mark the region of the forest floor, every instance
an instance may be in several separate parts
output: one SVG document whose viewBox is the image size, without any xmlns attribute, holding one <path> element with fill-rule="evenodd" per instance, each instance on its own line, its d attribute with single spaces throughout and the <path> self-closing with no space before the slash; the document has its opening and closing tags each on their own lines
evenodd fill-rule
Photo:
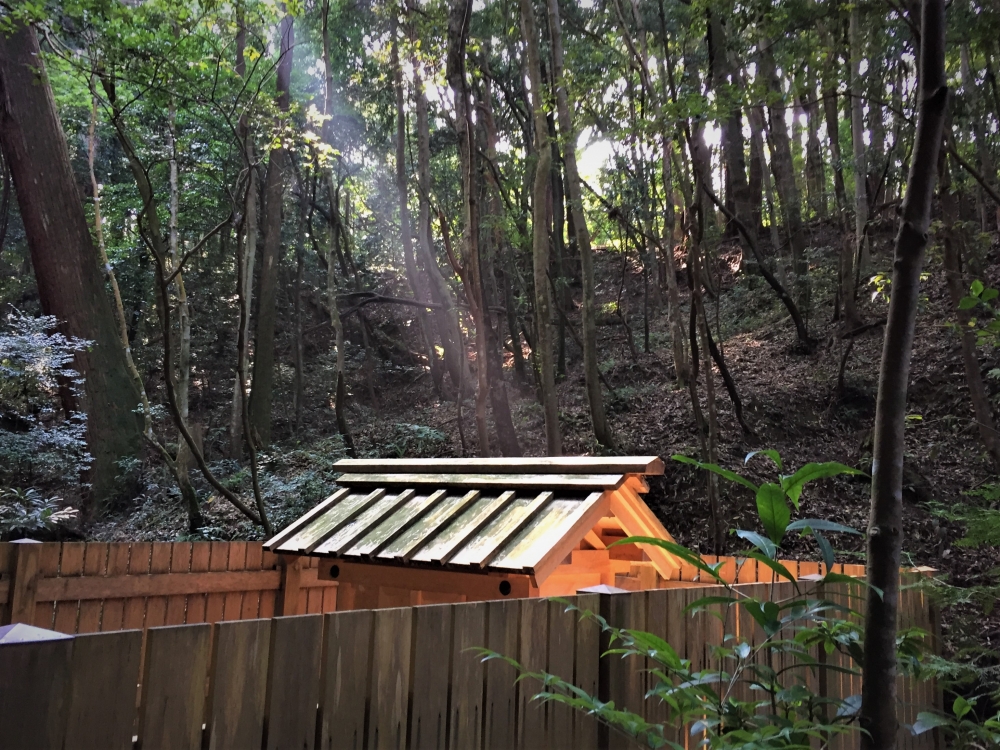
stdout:
<svg viewBox="0 0 1000 750">
<path fill-rule="evenodd" d="M 743 466 L 747 453 L 762 448 L 778 449 L 788 471 L 810 461 L 838 461 L 870 471 L 872 434 L 883 327 L 877 325 L 855 338 L 839 394 L 837 384 L 845 344 L 833 319 L 833 294 L 839 234 L 825 223 L 811 226 L 811 299 L 808 326 L 817 343 L 809 352 L 797 344 L 791 322 L 759 276 L 739 274 L 739 247 L 721 253 L 713 273 L 720 294 L 705 300 L 729 368 L 737 384 L 753 435 L 742 433 L 718 372 L 714 383 L 719 415 L 719 463 L 758 482 L 774 479 L 774 465 L 760 457 Z M 956 545 L 966 531 L 946 513 L 968 493 L 997 479 L 977 437 L 957 337 L 948 322 L 952 317 L 939 255 L 930 250 L 913 353 L 904 491 L 904 563 L 934 568 L 950 583 L 960 587 L 987 582 L 1000 563 L 1000 551 Z M 649 315 L 649 352 L 644 352 L 642 275 L 637 263 L 609 251 L 597 255 L 598 301 L 609 323 L 620 292 L 637 349 L 634 356 L 623 324 L 598 326 L 601 369 L 614 390 L 606 393 L 609 416 L 622 454 L 659 455 L 666 461 L 665 476 L 652 479 L 646 500 L 679 542 L 706 553 L 732 553 L 744 547 L 735 535 L 727 536 L 724 549 L 714 550 L 704 472 L 668 459 L 673 454 L 699 455 L 689 390 L 676 387 L 665 309 Z M 381 362 L 373 368 L 369 389 L 362 348 L 349 346 L 352 393 L 348 414 L 359 456 L 463 455 L 456 403 L 438 398 L 425 367 Z M 307 359 L 317 363 L 307 379 L 307 407 L 300 433 L 291 435 L 290 397 L 280 406 L 289 412 L 276 418 L 276 433 L 289 436 L 264 458 L 264 489 L 280 526 L 323 497 L 335 476 L 331 464 L 343 455 L 330 406 L 330 343 L 324 333 L 310 338 Z M 185 539 L 185 517 L 176 493 L 147 469 L 142 492 L 85 532 L 89 538 L 111 539 Z M 828 519 L 859 529 L 866 528 L 871 484 L 864 476 L 817 481 L 804 492 L 801 515 Z M 558 386 L 565 454 L 599 453 L 591 434 L 579 350 L 567 334 L 567 368 Z M 951 652 L 970 640 L 989 651 L 1000 649 L 1000 616 L 976 617 L 973 604 L 955 606 L 943 625 Z M 515 423 L 525 454 L 544 453 L 543 416 L 531 385 L 518 382 L 511 369 L 508 385 Z M 743 487 L 722 483 L 722 509 L 727 528 L 756 528 L 754 498 Z M 411 308 L 371 306 L 366 311 L 374 326 L 417 346 Z M 212 539 L 260 535 L 219 499 L 205 505 Z M 859 289 L 860 313 L 867 324 L 884 319 L 888 302 L 873 284 Z M 998 286 L 1000 250 L 996 238 L 978 260 L 984 284 Z M 892 239 L 888 226 L 872 238 L 875 271 L 889 269 Z M 838 556 L 845 562 L 861 560 L 864 536 L 837 535 Z M 783 546 L 786 557 L 818 559 L 813 543 L 790 535 Z M 467 455 L 477 455 L 474 404 L 465 402 L 463 421 Z M 229 481 L 247 487 L 246 470 Z M 996 397 L 1000 382 L 988 377 L 987 383 Z M 579 311 L 570 311 L 571 325 L 579 326 Z M 290 374 L 282 374 L 278 385 L 289 386 Z M 220 406 L 218 425 L 227 423 Z"/>
</svg>

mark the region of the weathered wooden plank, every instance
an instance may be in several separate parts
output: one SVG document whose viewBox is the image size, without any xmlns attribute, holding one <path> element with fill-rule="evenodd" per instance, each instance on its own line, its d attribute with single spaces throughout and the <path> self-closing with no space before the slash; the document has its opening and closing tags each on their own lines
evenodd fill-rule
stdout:
<svg viewBox="0 0 1000 750">
<path fill-rule="evenodd" d="M 139 629 L 144 628 L 146 604 L 145 593 L 125 598 L 122 625 L 122 629 Z M 130 546 L 128 575 L 142 576 L 149 573 L 152 548 L 151 543 L 132 543 Z"/>
<path fill-rule="evenodd" d="M 0 744 L 5 748 L 24 748 L 34 750 L 61 750 L 65 734 L 65 707 L 72 647 L 72 638 L 33 643 L 20 643 L 0 646 Z"/>
<path fill-rule="evenodd" d="M 141 574 L 113 575 L 110 570 L 107 576 L 99 575 L 44 579 L 38 582 L 38 596 L 54 602 L 122 598 L 136 598 L 164 596 L 192 596 L 199 593 L 206 593 L 214 595 L 246 591 L 277 590 L 280 584 L 280 572 L 268 570 L 246 571 L 223 571 L 218 572 Z"/>
<path fill-rule="evenodd" d="M 215 625 L 207 722 L 209 750 L 221 750 L 225 748 L 261 748 L 263 735 L 270 641 L 272 620 L 245 620 L 237 622 L 222 622 Z"/>
<path fill-rule="evenodd" d="M 338 483 L 349 486 L 375 485 L 388 486 L 424 486 L 474 488 L 534 489 L 559 489 L 579 491 L 593 491 L 614 490 L 621 486 L 626 478 L 623 474 L 487 474 L 400 473 L 396 474 L 345 474 L 338 478 Z"/>
<path fill-rule="evenodd" d="M 138 736 L 139 746 L 144 750 L 200 750 L 207 678 L 212 627 L 206 624 L 154 628 L 147 631 L 145 660 L 140 701 Z"/>
<path fill-rule="evenodd" d="M 518 660 L 524 669 L 531 672 L 545 671 L 547 661 L 548 631 L 548 601 L 540 599 L 528 599 L 521 602 L 520 635 L 520 652 Z M 518 684 L 518 741 L 520 747 L 547 747 L 548 738 L 546 721 L 548 705 L 531 699 L 540 690 L 541 685 L 536 679 L 528 678 Z"/>
<path fill-rule="evenodd" d="M 412 702 L 409 723 L 409 747 L 413 750 L 445 750 L 449 720 L 449 708 L 448 701 L 450 680 L 448 655 L 452 648 L 452 629 L 453 607 L 448 605 L 438 605 L 414 608 L 414 638 Z M 457 698 L 458 687 L 453 685 L 452 692 Z"/>
<path fill-rule="evenodd" d="M 368 729 L 368 750 L 401 750 L 405 747 L 408 721 L 408 699 L 410 672 L 412 608 L 396 608 L 375 611 L 370 700 L 370 717 Z"/>
<path fill-rule="evenodd" d="M 575 668 L 574 685 L 583 689 L 591 696 L 598 696 L 599 688 L 600 627 L 594 619 L 577 614 Z M 576 711 L 574 723 L 574 743 L 577 750 L 598 750 L 598 723 L 596 719 Z M 582 612 L 599 613 L 600 597 L 595 594 L 586 594 L 576 597 L 577 605 Z"/>
<path fill-rule="evenodd" d="M 612 458 L 581 456 L 576 457 L 515 457 L 493 458 L 409 458 L 388 460 L 384 459 L 343 459 L 334 464 L 338 471 L 357 473 L 384 473 L 388 471 L 416 473 L 456 473 L 527 474 L 554 471 L 560 473 L 611 474 L 609 473 L 663 475 L 664 467 L 662 460 L 656 456 L 616 457 Z"/>
<path fill-rule="evenodd" d="M 194 542 L 192 546 L 190 572 L 192 576 L 209 570 L 211 550 L 211 542 Z M 185 622 L 189 624 L 205 622 L 206 610 L 206 595 L 200 594 L 189 594 L 187 600 Z"/>
<path fill-rule="evenodd" d="M 646 591 L 647 608 L 646 630 L 670 643 L 668 639 L 668 600 L 672 592 L 664 589 Z M 654 697 L 646 701 L 646 719 L 653 723 L 664 723 L 668 716 L 668 708 L 662 700 Z M 652 673 L 647 674 L 647 690 L 656 688 L 657 680 Z M 653 659 L 647 659 L 646 668 L 651 670 L 659 668 L 659 664 Z"/>
<path fill-rule="evenodd" d="M 485 664 L 486 689 L 484 711 L 484 750 L 504 750 L 515 747 L 517 700 L 516 672 L 510 665 L 499 660 L 491 660 Z M 487 604 L 488 631 L 487 648 L 504 656 L 517 658 L 521 602 L 517 600 L 491 602 Z"/>
<path fill-rule="evenodd" d="M 142 630 L 130 630 L 80 635 L 74 640 L 69 685 L 66 739 L 64 750 L 131 750 L 136 718 L 136 697 L 139 681 L 142 650 Z"/>
<path fill-rule="evenodd" d="M 478 748 L 482 746 L 484 668 L 480 657 L 474 650 L 484 647 L 487 641 L 486 634 L 487 604 L 481 602 L 454 606 L 454 626 L 451 658 L 452 668 L 452 696 L 450 714 L 450 747 L 455 748 Z"/>
<path fill-rule="evenodd" d="M 62 544 L 34 544 L 24 543 L 19 546 L 38 549 L 36 582 L 39 586 L 47 577 L 57 577 Z M 55 610 L 55 602 L 36 594 L 36 598 L 33 607 L 33 619 L 24 619 L 18 620 L 46 629 L 52 629 Z M 27 608 L 27 602 L 23 603 Z M 15 579 L 15 584 L 19 583 Z"/>
<path fill-rule="evenodd" d="M 309 551 L 316 551 L 321 554 L 343 555 L 384 522 L 407 505 L 416 492 L 412 489 L 404 489 L 400 492 L 388 493 L 379 488 L 374 494 L 382 493 L 380 497 L 351 521 L 343 526 L 339 531 L 320 545 L 312 547 Z"/>
<path fill-rule="evenodd" d="M 445 498 L 426 514 L 421 516 L 418 521 L 378 553 L 378 558 L 388 560 L 410 560 L 434 539 L 442 530 L 479 500 L 482 493 L 478 490 L 472 490 L 460 496 L 453 495 Z"/>
<path fill-rule="evenodd" d="M 228 564 L 229 544 L 224 542 L 211 542 L 209 562 L 209 571 L 216 572 L 226 571 Z M 224 614 L 226 595 L 219 593 L 209 593 L 206 598 L 205 622 L 213 623 L 224 619 Z"/>
<path fill-rule="evenodd" d="M 111 631 L 123 629 L 123 625 L 125 602 L 125 598 L 109 598 L 103 600 L 103 607 L 100 600 L 95 601 L 100 611 L 100 631 Z M 108 548 L 107 575 L 109 579 L 127 575 L 131 546 L 125 543 L 110 543 Z M 81 607 L 85 609 L 94 602 L 83 601 Z"/>
<path fill-rule="evenodd" d="M 433 539 L 429 541 L 407 559 L 423 562 L 450 563 L 450 559 L 498 517 L 507 511 L 508 507 L 515 501 L 516 493 L 512 491 L 505 491 L 494 497 L 481 497 L 474 502 L 469 512 L 460 514 L 454 522 L 433 535 Z"/>
<path fill-rule="evenodd" d="M 609 699 L 615 702 L 617 708 L 642 714 L 646 684 L 643 659 L 633 656 L 624 658 L 603 659 L 601 683 L 607 685 Z M 640 630 L 645 630 L 645 595 L 642 591 L 633 593 L 602 595 L 601 610 L 609 624 L 615 627 Z M 616 733 L 609 736 L 609 748 L 628 748 L 628 741 L 621 735 Z M 606 650 L 602 640 L 602 651 Z"/>
<path fill-rule="evenodd" d="M 189 576 L 192 550 L 192 543 L 177 542 L 172 545 L 170 568 L 170 573 Z M 187 605 L 187 596 L 183 594 L 170 595 L 166 598 L 165 625 L 171 625 L 184 624 Z"/>
<path fill-rule="evenodd" d="M 62 551 L 59 574 L 60 578 L 80 576 L 83 572 L 84 562 L 85 544 L 78 542 L 62 543 Z M 53 629 L 68 634 L 75 634 L 77 630 L 79 603 L 75 601 L 56 602 Z"/>
<path fill-rule="evenodd" d="M 150 557 L 150 574 L 160 575 L 169 573 L 172 553 L 172 544 L 164 542 L 154 542 Z M 167 600 L 165 596 L 148 596 L 146 603 L 145 627 L 159 627 L 167 624 L 166 620 Z M 157 594 L 162 593 L 157 590 Z"/>
<path fill-rule="evenodd" d="M 536 517 L 552 500 L 553 492 L 546 491 L 529 500 L 527 496 L 514 501 L 505 512 L 499 515 L 448 562 L 455 565 L 467 565 L 475 569 L 487 568 L 504 548 L 518 533 L 532 522 Z"/>
<path fill-rule="evenodd" d="M 264 548 L 272 551 L 293 537 L 317 518 L 325 513 L 350 492 L 346 487 L 339 490 L 313 508 L 263 544 Z"/>
<path fill-rule="evenodd" d="M 259 617 L 261 590 L 246 590 L 243 595 L 240 619 L 251 619 Z M 246 553 L 246 571 L 251 572 L 261 572 L 263 559 L 263 550 L 260 542 L 248 542 Z"/>
<path fill-rule="evenodd" d="M 566 605 L 556 601 L 548 601 L 549 611 L 548 656 L 547 672 L 572 683 L 574 678 L 575 617 L 573 612 L 566 612 Z M 573 732 L 574 724 L 574 711 L 570 707 L 551 702 L 548 707 L 549 711 L 547 733 L 549 740 L 548 747 L 554 750 L 571 750 L 574 746 Z M 568 602 L 575 603 L 575 597 L 567 597 Z"/>
<path fill-rule="evenodd" d="M 338 612 L 326 616 L 324 656 L 322 675 L 320 738 L 320 750 L 362 750 L 365 746 L 365 723 L 370 684 L 369 665 L 372 644 L 374 613 L 368 609 L 363 611 Z"/>
<path fill-rule="evenodd" d="M 84 576 L 102 576 L 107 573 L 109 561 L 109 545 L 105 543 L 86 543 L 84 566 Z M 79 618 L 77 628 L 77 633 L 92 633 L 97 632 L 101 629 L 102 613 L 104 602 L 100 601 L 85 600 L 80 602 L 79 609 Z"/>
<path fill-rule="evenodd" d="M 265 747 L 269 750 L 281 748 L 298 748 L 310 750 L 314 747 L 316 723 L 316 711 L 319 700 L 319 682 L 321 659 L 323 619 L 320 614 L 272 618 L 271 641 L 268 674 Z"/>
<path fill-rule="evenodd" d="M 227 566 L 228 572 L 245 572 L 246 564 L 246 553 L 247 543 L 243 541 L 235 542 L 230 542 Z M 225 620 L 236 620 L 241 619 L 243 595 L 242 591 L 227 592 L 225 599 L 223 616 Z"/>
</svg>

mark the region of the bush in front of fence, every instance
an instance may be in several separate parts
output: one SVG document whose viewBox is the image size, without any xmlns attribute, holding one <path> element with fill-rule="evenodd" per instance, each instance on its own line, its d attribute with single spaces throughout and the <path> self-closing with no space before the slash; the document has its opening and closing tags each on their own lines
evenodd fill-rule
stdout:
<svg viewBox="0 0 1000 750">
<path fill-rule="evenodd" d="M 753 490 L 762 531 L 738 530 L 734 533 L 751 545 L 745 557 L 773 570 L 776 578 L 791 582 L 793 596 L 774 597 L 774 586 L 763 596 L 754 595 L 763 587 L 728 583 L 718 574 L 721 563 L 711 564 L 681 545 L 659 539 L 635 537 L 618 542 L 656 545 L 696 567 L 724 588 L 719 594 L 699 598 L 685 609 L 693 617 L 717 617 L 723 625 L 702 664 L 682 657 L 672 645 L 653 633 L 611 626 L 603 616 L 567 603 L 567 608 L 598 624 L 606 638 L 605 657 L 630 658 L 648 674 L 646 699 L 659 704 L 663 721 L 649 721 L 632 706 L 618 706 L 586 692 L 558 675 L 527 670 L 515 660 L 492 651 L 481 650 L 485 659 L 503 659 L 519 672 L 518 681 L 533 677 L 543 685 L 535 700 L 560 703 L 594 716 L 610 728 L 651 748 L 688 746 L 685 735 L 709 748 L 855 747 L 860 694 L 844 688 L 860 686 L 866 580 L 834 571 L 834 549 L 826 534 L 859 534 L 857 530 L 822 519 L 791 520 L 793 509 L 800 510 L 803 487 L 817 479 L 862 472 L 836 462 L 808 464 L 786 476 L 777 451 L 750 453 L 768 456 L 778 468 L 777 481 L 756 485 L 732 471 L 682 456 L 674 457 Z M 896 641 L 900 674 L 916 682 L 908 697 L 923 709 L 906 729 L 918 736 L 938 726 L 951 737 L 959 736 L 988 743 L 1000 742 L 1000 715 L 981 724 L 971 721 L 966 706 L 956 703 L 951 712 L 934 711 L 935 689 L 928 679 L 935 675 L 925 659 L 928 632 L 917 628 L 902 628 Z M 783 538 L 793 530 L 814 538 L 827 572 L 798 579 L 776 559 Z"/>
</svg>

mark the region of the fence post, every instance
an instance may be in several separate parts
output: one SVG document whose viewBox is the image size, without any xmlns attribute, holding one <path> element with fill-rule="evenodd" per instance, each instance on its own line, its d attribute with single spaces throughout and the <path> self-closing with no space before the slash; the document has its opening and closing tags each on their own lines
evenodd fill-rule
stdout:
<svg viewBox="0 0 1000 750">
<path fill-rule="evenodd" d="M 278 591 L 275 608 L 275 614 L 279 616 L 299 615 L 299 603 L 301 591 L 302 564 L 306 559 L 299 556 L 280 555 L 281 576 L 280 587 Z"/>
<path fill-rule="evenodd" d="M 14 562 L 9 594 L 9 624 L 20 623 L 30 624 L 34 621 L 35 605 L 39 575 L 39 559 L 41 544 L 35 540 L 23 539 L 14 542 Z"/>
</svg>

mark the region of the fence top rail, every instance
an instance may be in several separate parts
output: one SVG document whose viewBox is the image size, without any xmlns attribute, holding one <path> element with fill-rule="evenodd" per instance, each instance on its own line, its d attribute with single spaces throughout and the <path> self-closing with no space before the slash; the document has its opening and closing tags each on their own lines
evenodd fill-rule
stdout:
<svg viewBox="0 0 1000 750">
<path fill-rule="evenodd" d="M 656 456 L 602 457 L 577 456 L 571 457 L 443 458 L 391 459 L 342 459 L 335 464 L 335 468 L 343 472 L 356 474 L 369 473 L 381 474 L 394 473 L 483 474 L 623 474 L 662 475 L 664 471 L 663 461 Z"/>
</svg>

